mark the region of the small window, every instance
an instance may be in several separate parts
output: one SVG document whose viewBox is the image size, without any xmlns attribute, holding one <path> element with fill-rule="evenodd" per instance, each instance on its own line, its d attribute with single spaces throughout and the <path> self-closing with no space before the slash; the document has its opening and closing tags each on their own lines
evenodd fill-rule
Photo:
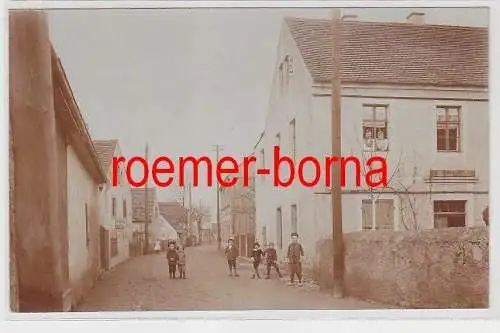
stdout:
<svg viewBox="0 0 500 333">
<path fill-rule="evenodd" d="M 388 138 L 388 130 L 387 105 L 364 105 L 363 108 L 363 127 L 362 127 L 364 143 L 364 151 L 386 151 L 389 149 Z"/>
<path fill-rule="evenodd" d="M 268 227 L 264 226 L 262 228 L 262 239 L 264 244 L 267 245 L 268 245 L 267 238 L 267 228 Z"/>
<path fill-rule="evenodd" d="M 447 201 L 434 201 L 434 224 L 435 228 L 466 227 L 466 201 L 462 200 L 449 200 Z"/>
<path fill-rule="evenodd" d="M 116 198 L 112 198 L 112 217 L 116 217 Z"/>
<path fill-rule="evenodd" d="M 117 230 L 114 229 L 110 231 L 110 256 L 113 257 L 114 257 L 118 255 L 118 239 Z"/>
<path fill-rule="evenodd" d="M 378 230 L 382 229 L 387 230 L 394 230 L 394 203 L 392 199 L 380 199 L 376 200 L 374 207 L 371 199 L 362 200 L 362 230 L 371 230 L 375 229 Z"/>
<path fill-rule="evenodd" d="M 282 213 L 281 208 L 277 208 L 277 216 L 276 214 L 277 222 L 277 245 L 279 249 L 282 249 L 283 247 L 283 228 Z"/>
<path fill-rule="evenodd" d="M 298 232 L 298 226 L 297 209 L 297 205 L 293 204 L 292 206 L 291 204 L 291 232 L 299 233 Z"/>
<path fill-rule="evenodd" d="M 90 241 L 90 230 L 89 217 L 88 206 L 89 205 L 85 204 L 85 222 L 86 238 L 86 242 L 87 246 L 89 245 Z"/>
<path fill-rule="evenodd" d="M 291 74 L 293 74 L 293 62 L 291 57 L 287 55 L 280 64 L 278 68 L 279 74 L 280 86 L 283 87 L 287 86 L 289 83 Z"/>
<path fill-rule="evenodd" d="M 290 133 L 291 149 L 292 159 L 295 163 L 296 159 L 296 123 L 294 118 L 290 123 Z"/>
<path fill-rule="evenodd" d="M 455 152 L 460 151 L 460 107 L 454 106 L 441 106 L 437 108 L 437 130 L 436 135 L 437 139 L 436 143 L 438 152 Z"/>
<path fill-rule="evenodd" d="M 123 203 L 123 217 L 126 218 L 127 216 L 127 208 L 126 201 L 124 198 Z"/>
</svg>

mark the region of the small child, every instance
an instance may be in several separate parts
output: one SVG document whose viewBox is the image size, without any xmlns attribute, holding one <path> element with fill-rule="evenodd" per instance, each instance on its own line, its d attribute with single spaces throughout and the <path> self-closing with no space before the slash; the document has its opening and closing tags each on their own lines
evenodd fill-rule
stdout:
<svg viewBox="0 0 500 333">
<path fill-rule="evenodd" d="M 178 252 L 176 251 L 174 242 L 170 242 L 168 246 L 168 251 L 167 249 L 166 257 L 168 261 L 170 279 L 175 279 L 176 277 L 176 268 L 179 258 Z"/>
<path fill-rule="evenodd" d="M 265 252 L 266 261 L 267 267 L 267 274 L 266 279 L 270 279 L 270 272 L 272 267 L 274 267 L 279 277 L 282 278 L 279 268 L 277 264 L 277 252 L 275 248 L 274 247 L 274 243 L 270 242 L 268 247 Z"/>
<path fill-rule="evenodd" d="M 229 268 L 229 276 L 233 277 L 233 268 L 235 273 L 234 275 L 235 277 L 239 277 L 236 270 L 236 261 L 238 257 L 239 254 L 237 249 L 233 244 L 233 240 L 231 237 L 228 241 L 228 245 L 225 249 L 225 253 L 227 260 Z"/>
<path fill-rule="evenodd" d="M 184 246 L 180 246 L 178 252 L 178 264 L 177 264 L 179 272 L 179 278 L 186 279 L 185 271 L 186 261 L 186 255 L 184 250 Z"/>
<path fill-rule="evenodd" d="M 251 255 L 251 261 L 253 262 L 253 266 L 254 272 L 252 278 L 253 279 L 255 279 L 256 275 L 260 280 L 259 270 L 259 266 L 261 262 L 262 257 L 264 253 L 260 247 L 260 244 L 257 242 L 254 243 L 254 248 Z"/>
<path fill-rule="evenodd" d="M 299 286 L 302 286 L 302 272 L 301 257 L 304 256 L 303 246 L 298 242 L 298 233 L 295 232 L 291 234 L 291 242 L 289 245 L 287 253 L 287 261 L 289 266 L 290 276 L 290 280 L 289 285 L 294 285 L 294 280 L 295 274 L 298 278 L 299 282 Z"/>
</svg>

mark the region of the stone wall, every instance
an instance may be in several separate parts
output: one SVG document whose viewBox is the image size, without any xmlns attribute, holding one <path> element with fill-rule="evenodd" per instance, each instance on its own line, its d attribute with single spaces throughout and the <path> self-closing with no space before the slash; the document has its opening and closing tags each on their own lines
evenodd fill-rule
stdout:
<svg viewBox="0 0 500 333">
<path fill-rule="evenodd" d="M 487 228 L 450 228 L 415 232 L 369 231 L 349 233 L 345 235 L 346 269 L 344 278 L 347 295 L 358 298 L 409 308 L 487 308 L 489 289 L 489 237 Z M 323 289 L 330 289 L 332 285 L 332 251 L 331 240 L 323 240 L 318 243 L 319 261 L 314 265 L 314 274 Z"/>
</svg>

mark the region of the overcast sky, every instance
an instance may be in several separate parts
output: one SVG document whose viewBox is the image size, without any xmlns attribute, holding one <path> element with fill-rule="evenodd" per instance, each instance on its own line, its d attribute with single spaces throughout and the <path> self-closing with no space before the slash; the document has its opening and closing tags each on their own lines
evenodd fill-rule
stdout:
<svg viewBox="0 0 500 333">
<path fill-rule="evenodd" d="M 118 138 L 125 156 L 143 155 L 146 141 L 150 146 L 150 158 L 160 155 L 179 156 L 211 154 L 215 158 L 212 145 L 219 144 L 224 145 L 224 153 L 239 157 L 250 153 L 264 127 L 280 29 L 284 16 L 328 18 L 332 12 L 328 9 L 227 9 L 81 10 L 54 10 L 49 13 L 50 34 L 55 48 L 62 62 L 82 113 L 87 122 L 93 139 Z M 488 9 L 451 9 L 424 9 L 426 22 L 436 24 L 488 26 Z M 356 14 L 360 20 L 404 21 L 410 8 L 383 8 L 361 9 L 345 9 L 345 14 Z M 215 189 L 200 187 L 193 190 L 193 203 L 198 203 L 200 199 L 210 205 L 215 213 Z M 177 188 L 159 190 L 160 200 L 176 199 Z"/>
</svg>

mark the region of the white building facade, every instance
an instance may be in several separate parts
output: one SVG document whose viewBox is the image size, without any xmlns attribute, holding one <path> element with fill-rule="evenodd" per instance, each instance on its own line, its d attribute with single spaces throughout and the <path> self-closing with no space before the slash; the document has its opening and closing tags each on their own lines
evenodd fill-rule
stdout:
<svg viewBox="0 0 500 333">
<path fill-rule="evenodd" d="M 130 257 L 130 245 L 132 241 L 132 215 L 130 186 L 126 177 L 125 167 L 123 163 L 119 164 L 117 171 L 117 184 L 113 187 L 113 158 L 123 156 L 117 140 L 94 140 L 93 143 L 101 164 L 101 166 L 107 177 L 107 183 L 103 187 L 99 197 L 100 204 L 101 226 L 106 230 L 106 234 L 100 236 L 105 238 L 102 243 L 103 258 L 109 269 L 114 266 Z"/>
<path fill-rule="evenodd" d="M 348 163 L 342 201 L 343 231 L 348 232 L 375 229 L 407 230 L 482 225 L 482 211 L 488 203 L 489 173 L 489 127 L 487 77 L 487 29 L 398 23 L 344 22 L 343 67 L 341 99 L 342 156 L 357 156 L 360 163 L 361 186 L 356 186 L 356 169 L 354 161 Z M 317 20 L 286 19 L 279 41 L 278 59 L 264 133 L 254 150 L 259 168 L 271 168 L 271 176 L 258 175 L 256 181 L 256 215 L 258 237 L 274 242 L 283 257 L 291 232 L 298 232 L 306 251 L 306 264 L 313 262 L 317 241 L 332 237 L 331 199 L 326 181 L 325 156 L 331 155 L 331 30 L 329 21 Z M 287 188 L 273 186 L 273 148 L 277 144 L 280 148 L 280 155 L 293 158 L 296 169 L 303 157 L 312 156 L 319 160 L 321 177 L 316 185 L 307 188 L 300 183 L 296 170 L 295 181 Z M 367 161 L 376 154 L 387 160 L 387 188 L 370 190 L 365 183 Z M 304 163 L 304 178 L 309 182 L 315 178 L 313 162 Z M 288 166 L 283 162 L 281 179 L 286 182 Z"/>
</svg>

